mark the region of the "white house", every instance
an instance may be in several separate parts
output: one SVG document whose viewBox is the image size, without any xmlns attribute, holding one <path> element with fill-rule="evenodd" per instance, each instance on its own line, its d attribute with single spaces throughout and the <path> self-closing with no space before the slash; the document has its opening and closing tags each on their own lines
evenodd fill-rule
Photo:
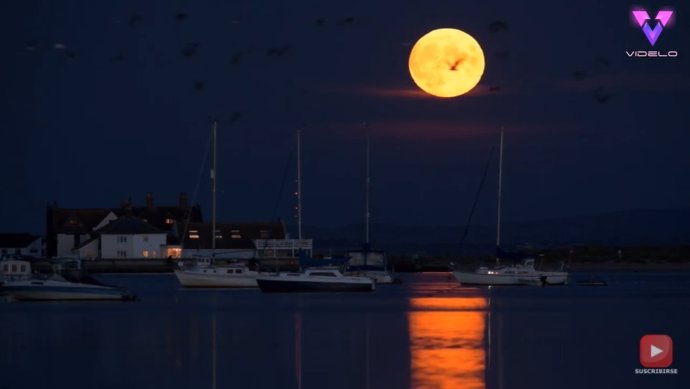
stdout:
<svg viewBox="0 0 690 389">
<path fill-rule="evenodd" d="M 43 238 L 26 233 L 8 233 L 6 234 L 0 234 L 0 257 L 18 256 L 37 257 L 45 257 L 44 241 Z"/>
<path fill-rule="evenodd" d="M 87 242 L 78 249 L 80 257 L 85 258 L 89 254 L 97 252 L 96 247 L 100 245 L 100 254 L 99 258 L 103 259 L 150 258 L 166 258 L 165 253 L 163 251 L 167 244 L 167 233 L 156 228 L 141 219 L 125 216 L 112 221 L 104 227 L 98 230 L 98 236 L 91 242 Z"/>
</svg>

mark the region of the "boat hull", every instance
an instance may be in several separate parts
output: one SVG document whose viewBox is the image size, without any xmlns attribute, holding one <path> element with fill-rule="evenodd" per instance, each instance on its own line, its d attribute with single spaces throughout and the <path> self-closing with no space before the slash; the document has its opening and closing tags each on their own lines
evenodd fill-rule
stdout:
<svg viewBox="0 0 690 389">
<path fill-rule="evenodd" d="M 255 275 L 246 274 L 242 275 L 234 275 L 219 273 L 197 271 L 175 270 L 175 274 L 179 282 L 183 287 L 198 288 L 254 288 L 258 287 Z"/>
<path fill-rule="evenodd" d="M 567 273 L 563 272 L 543 272 L 532 275 L 494 274 L 486 274 L 474 272 L 469 272 L 455 271 L 453 274 L 456 280 L 463 285 L 561 285 L 567 283 Z"/>
<path fill-rule="evenodd" d="M 64 282 L 41 282 L 24 281 L 20 282 L 7 282 L 0 286 L 0 293 L 11 296 L 13 299 L 21 301 L 56 301 L 79 300 L 133 300 L 136 298 L 124 290 L 118 288 L 112 287 Z"/>
<path fill-rule="evenodd" d="M 256 279 L 261 290 L 265 292 L 369 292 L 375 289 L 373 282 L 369 283 L 335 282 L 300 280 L 284 280 L 279 277 L 269 277 Z"/>
</svg>

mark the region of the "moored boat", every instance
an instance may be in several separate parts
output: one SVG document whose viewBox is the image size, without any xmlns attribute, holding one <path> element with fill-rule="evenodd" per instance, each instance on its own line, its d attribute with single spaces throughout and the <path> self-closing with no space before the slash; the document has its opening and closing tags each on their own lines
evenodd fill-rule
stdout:
<svg viewBox="0 0 690 389">
<path fill-rule="evenodd" d="M 250 269 L 245 264 L 233 264 L 225 266 L 216 266 L 216 265 L 201 267 L 194 267 L 190 269 L 176 269 L 175 274 L 181 286 L 186 287 L 209 288 L 253 288 L 258 287 L 256 279 L 261 273 Z"/>
<path fill-rule="evenodd" d="M 257 282 L 262 291 L 267 292 L 366 292 L 375 290 L 375 282 L 371 278 L 365 277 L 359 277 L 345 276 L 337 270 L 333 269 L 308 269 L 302 273 L 281 273 L 270 276 L 257 277 Z"/>
<path fill-rule="evenodd" d="M 7 295 L 18 301 L 55 300 L 134 300 L 137 298 L 124 289 L 108 285 L 74 282 L 69 281 L 57 274 L 53 274 L 48 279 L 30 279 L 7 281 L 0 284 L 0 294 Z"/>
</svg>

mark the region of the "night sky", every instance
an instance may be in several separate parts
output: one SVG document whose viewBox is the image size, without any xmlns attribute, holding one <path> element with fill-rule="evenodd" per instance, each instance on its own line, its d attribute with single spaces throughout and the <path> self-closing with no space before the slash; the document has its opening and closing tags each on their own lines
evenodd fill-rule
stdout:
<svg viewBox="0 0 690 389">
<path fill-rule="evenodd" d="M 687 122 L 690 103 L 690 7 L 648 0 L 643 4 L 653 15 L 662 4 L 676 7 L 675 24 L 663 31 L 653 50 L 680 52 L 677 58 L 627 58 L 625 51 L 652 49 L 640 29 L 630 22 L 631 1 L 524 2 L 504 1 L 270 1 L 33 1 L 1 3 L 3 48 L 0 162 L 0 231 L 44 233 L 46 203 L 52 200 L 65 207 L 116 207 L 127 197 L 142 205 L 147 192 L 153 192 L 157 204 L 175 204 L 181 191 L 194 195 L 208 148 L 212 117 L 219 120 L 219 221 L 257 221 L 280 217 L 293 223 L 295 129 L 302 128 L 304 222 L 309 225 L 336 226 L 364 221 L 364 120 L 370 125 L 372 154 L 372 217 L 374 222 L 413 225 L 464 225 L 491 149 L 498 143 L 500 126 L 505 126 L 504 219 L 516 221 L 624 210 L 688 207 L 690 200 L 690 127 Z M 409 52 L 416 39 L 440 26 L 458 28 L 474 36 L 485 51 L 486 69 L 481 83 L 468 95 L 446 100 L 426 96 L 412 83 L 407 66 Z M 476 214 L 476 222 L 491 222 L 495 216 L 496 163 L 494 159 Z M 208 159 L 196 198 L 210 219 Z"/>
</svg>

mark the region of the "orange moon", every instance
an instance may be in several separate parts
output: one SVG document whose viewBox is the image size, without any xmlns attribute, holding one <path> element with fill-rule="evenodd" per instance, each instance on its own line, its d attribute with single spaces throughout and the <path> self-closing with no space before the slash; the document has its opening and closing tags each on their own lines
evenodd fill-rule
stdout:
<svg viewBox="0 0 690 389">
<path fill-rule="evenodd" d="M 421 37 L 415 44 L 410 53 L 409 60 L 409 69 L 411 77 L 419 88 L 432 95 L 445 98 L 454 97 L 467 93 L 479 83 L 485 68 L 484 54 L 478 42 L 470 35 L 460 30 L 448 28 L 434 30 Z"/>
</svg>

